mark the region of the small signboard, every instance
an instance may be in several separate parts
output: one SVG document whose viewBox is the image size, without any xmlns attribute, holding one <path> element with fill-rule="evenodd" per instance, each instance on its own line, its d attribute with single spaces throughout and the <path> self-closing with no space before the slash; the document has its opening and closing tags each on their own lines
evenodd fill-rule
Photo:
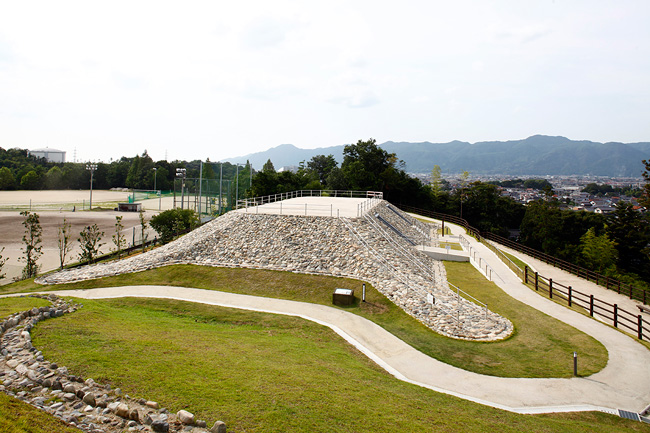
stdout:
<svg viewBox="0 0 650 433">
<path fill-rule="evenodd" d="M 333 295 L 333 303 L 336 305 L 352 305 L 354 302 L 354 290 L 341 288 L 336 288 Z"/>
</svg>

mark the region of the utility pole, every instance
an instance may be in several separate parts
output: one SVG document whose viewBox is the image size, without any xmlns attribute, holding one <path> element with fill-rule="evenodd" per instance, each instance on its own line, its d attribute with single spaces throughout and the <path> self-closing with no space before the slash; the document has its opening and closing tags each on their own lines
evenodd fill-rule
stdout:
<svg viewBox="0 0 650 433">
<path fill-rule="evenodd" d="M 92 163 L 88 163 L 87 165 L 86 163 L 86 170 L 89 170 L 91 174 L 90 187 L 90 210 L 92 210 L 92 194 L 93 176 L 94 172 L 97 168 L 97 164 Z"/>
</svg>

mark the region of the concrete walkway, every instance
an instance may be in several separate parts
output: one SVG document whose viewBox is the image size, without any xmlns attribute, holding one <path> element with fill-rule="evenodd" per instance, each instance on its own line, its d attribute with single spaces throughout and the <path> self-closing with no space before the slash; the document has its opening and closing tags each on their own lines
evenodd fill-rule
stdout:
<svg viewBox="0 0 650 433">
<path fill-rule="evenodd" d="M 528 265 L 532 270 L 547 278 L 552 278 L 554 282 L 558 282 L 566 286 L 570 286 L 588 295 L 593 294 L 594 297 L 611 304 L 617 304 L 619 308 L 622 308 L 635 315 L 639 314 L 639 310 L 636 306 L 640 304 L 639 302 L 631 299 L 623 294 L 618 294 L 615 290 L 610 290 L 593 282 L 584 279 L 527 255 L 499 244 L 492 243 L 501 250 L 518 258 Z"/>
<path fill-rule="evenodd" d="M 534 413 L 599 410 L 613 413 L 616 408 L 640 412 L 650 400 L 650 377 L 646 374 L 650 363 L 650 352 L 629 338 L 622 338 L 619 333 L 592 320 L 580 324 L 586 332 L 597 334 L 612 354 L 608 365 L 604 370 L 588 378 L 556 379 L 533 379 L 501 378 L 472 373 L 443 363 L 421 353 L 372 322 L 354 314 L 327 306 L 284 300 L 181 287 L 155 286 L 128 286 L 82 290 L 54 291 L 56 295 L 92 299 L 127 297 L 144 297 L 172 299 L 301 317 L 329 327 L 396 378 L 437 391 L 498 408 L 520 413 Z"/>
</svg>

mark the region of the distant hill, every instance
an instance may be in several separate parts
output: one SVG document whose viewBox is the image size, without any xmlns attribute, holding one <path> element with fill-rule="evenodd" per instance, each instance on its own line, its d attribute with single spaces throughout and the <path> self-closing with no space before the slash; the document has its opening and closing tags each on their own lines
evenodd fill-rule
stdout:
<svg viewBox="0 0 650 433">
<path fill-rule="evenodd" d="M 536 135 L 522 140 L 482 142 L 472 143 L 457 141 L 446 143 L 433 143 L 427 142 L 415 143 L 390 141 L 380 144 L 383 149 L 396 153 L 398 158 L 404 161 L 408 172 L 417 173 L 430 172 L 435 164 L 439 165 L 443 172 L 456 173 L 466 170 L 474 174 L 537 175 L 591 175 L 627 177 L 640 177 L 644 167 L 641 161 L 650 158 L 650 142 L 631 143 L 576 141 L 563 137 Z M 307 161 L 316 155 L 333 155 L 340 164 L 343 158 L 344 145 L 313 149 L 300 149 L 290 144 L 284 144 L 265 151 L 227 160 L 234 163 L 250 161 L 257 170 L 270 158 L 277 170 L 281 166 L 297 165 L 302 161 Z"/>
</svg>

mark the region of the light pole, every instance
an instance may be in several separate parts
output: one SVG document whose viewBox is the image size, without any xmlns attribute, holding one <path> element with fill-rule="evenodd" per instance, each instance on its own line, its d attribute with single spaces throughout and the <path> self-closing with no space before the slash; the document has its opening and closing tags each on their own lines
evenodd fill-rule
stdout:
<svg viewBox="0 0 650 433">
<path fill-rule="evenodd" d="M 181 178 L 181 196 L 182 194 L 181 201 L 181 209 L 185 208 L 184 207 L 184 189 L 186 174 L 186 169 L 184 168 L 177 168 L 176 171 L 176 176 L 180 178 Z"/>
<path fill-rule="evenodd" d="M 238 179 L 239 163 L 237 163 L 236 176 L 236 193 L 235 208 L 239 207 L 238 206 Z"/>
<path fill-rule="evenodd" d="M 157 168 L 155 167 L 151 169 L 154 171 L 154 191 L 156 191 L 156 187 L 157 173 Z"/>
<path fill-rule="evenodd" d="M 92 192 L 93 176 L 94 172 L 97 168 L 97 164 L 92 163 L 88 163 L 87 165 L 86 163 L 86 170 L 89 170 L 91 174 L 90 187 L 90 205 L 89 207 L 91 211 L 92 209 Z"/>
</svg>

